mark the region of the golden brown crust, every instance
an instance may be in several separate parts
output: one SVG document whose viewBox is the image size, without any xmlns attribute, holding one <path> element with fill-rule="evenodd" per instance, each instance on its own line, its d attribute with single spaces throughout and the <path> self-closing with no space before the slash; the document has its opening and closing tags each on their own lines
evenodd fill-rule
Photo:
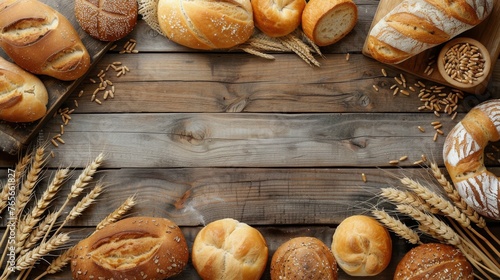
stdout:
<svg viewBox="0 0 500 280">
<path fill-rule="evenodd" d="M 138 5 L 137 0 L 107 0 L 103 1 L 95 0 L 76 0 L 74 8 L 75 15 L 78 22 L 82 29 L 94 38 L 103 41 L 115 41 L 123 38 L 131 32 L 137 23 L 138 11 Z"/>
<path fill-rule="evenodd" d="M 41 118 L 46 114 L 48 99 L 48 93 L 43 83 L 37 77 L 14 64 L 0 57 L 0 119 L 12 122 L 32 122 Z"/>
<path fill-rule="evenodd" d="M 284 243 L 277 249 L 272 258 L 270 271 L 272 280 L 290 279 L 306 279 L 329 280 L 333 280 L 337 279 L 337 264 L 331 251 L 321 240 L 313 237 L 296 237 Z"/>
<path fill-rule="evenodd" d="M 305 0 L 282 0 L 284 1 L 276 0 L 252 0 L 251 2 L 252 6 L 255 26 L 265 34 L 271 37 L 279 37 L 287 35 L 297 29 L 300 25 L 303 10 L 306 4 Z"/>
<path fill-rule="evenodd" d="M 420 18 L 413 14 L 405 12 L 397 13 L 388 16 L 386 20 L 389 26 L 393 28 L 406 36 L 425 43 L 432 44 L 439 44 L 446 41 L 450 39 L 449 35 L 424 19 Z"/>
<path fill-rule="evenodd" d="M 74 254 L 71 260 L 71 267 L 73 279 L 106 279 L 152 279 L 161 280 L 175 275 L 181 272 L 187 264 L 189 257 L 188 247 L 183 234 L 179 227 L 168 219 L 148 217 L 134 217 L 121 220 L 98 231 L 89 237 L 79 242 L 74 248 Z"/>
<path fill-rule="evenodd" d="M 256 280 L 260 279 L 265 269 L 268 257 L 268 250 L 266 242 L 264 238 L 258 230 L 246 224 L 233 219 L 222 219 L 210 223 L 203 228 L 197 235 L 193 244 L 192 255 L 192 262 L 200 277 L 205 280 L 225 279 L 244 280 Z"/>
<path fill-rule="evenodd" d="M 306 5 L 302 14 L 302 28 L 306 36 L 319 46 L 326 46 L 335 43 L 345 37 L 356 25 L 358 18 L 358 13 L 356 4 L 351 0 L 310 0 Z"/>
<path fill-rule="evenodd" d="M 84 75 L 90 67 L 90 57 L 78 34 L 69 21 L 63 15 L 44 3 L 34 0 L 19 0 L 0 7 L 0 45 L 13 61 L 22 68 L 32 73 L 51 76 L 61 80 L 74 80 Z"/>
<path fill-rule="evenodd" d="M 159 0 L 158 5 L 158 20 L 160 28 L 164 35 L 172 41 L 189 48 L 210 50 L 213 49 L 228 49 L 243 43 L 249 39 L 254 31 L 254 24 L 253 19 L 252 6 L 249 0 L 226 0 L 220 1 L 198 0 L 191 1 L 181 0 Z"/>
<path fill-rule="evenodd" d="M 373 276 L 379 274 L 389 265 L 392 255 L 392 241 L 388 230 L 373 218 L 362 215 L 354 215 L 347 218 L 339 224 L 334 233 L 331 248 L 339 266 L 346 273 L 353 276 Z"/>
<path fill-rule="evenodd" d="M 406 59 L 410 58 L 412 55 L 408 53 L 395 48 L 390 45 L 383 42 L 377 39 L 376 37 L 370 35 L 367 39 L 367 47 L 368 51 L 373 58 L 379 61 L 384 63 L 391 64 L 397 63 Z"/>
<path fill-rule="evenodd" d="M 435 243 L 429 243 L 420 245 L 410 250 L 401 260 L 398 264 L 394 276 L 394 280 L 413 280 L 436 279 L 450 279 L 457 280 L 474 279 L 472 266 L 461 252 L 453 246 Z"/>
</svg>

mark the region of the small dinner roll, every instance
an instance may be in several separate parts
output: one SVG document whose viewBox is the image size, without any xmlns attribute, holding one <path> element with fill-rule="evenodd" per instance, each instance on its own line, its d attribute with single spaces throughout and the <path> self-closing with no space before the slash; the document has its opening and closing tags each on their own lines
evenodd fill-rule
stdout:
<svg viewBox="0 0 500 280">
<path fill-rule="evenodd" d="M 300 26 L 302 16 L 302 12 L 306 4 L 305 0 L 287 0 L 283 1 L 279 0 L 251 0 L 255 26 L 265 34 L 271 37 L 279 37 L 284 36 L 292 32 Z"/>
<path fill-rule="evenodd" d="M 272 258 L 271 265 L 271 280 L 294 279 L 306 279 L 329 280 L 333 280 L 337 279 L 337 265 L 333 255 L 329 248 L 319 239 L 312 237 L 296 237 L 284 243 L 277 249 Z"/>
<path fill-rule="evenodd" d="M 352 276 L 373 276 L 378 274 L 384 270 L 390 262 L 392 255 L 392 241 L 388 230 L 376 220 L 368 216 L 360 215 L 355 215 L 347 218 L 341 222 L 334 232 L 331 248 L 339 266 L 343 271 Z"/>
<path fill-rule="evenodd" d="M 432 279 L 442 279 L 465 280 L 474 279 L 472 266 L 461 252 L 456 248 L 450 245 L 435 243 L 429 243 L 417 246 L 410 250 L 399 262 L 394 275 L 394 280 L 409 280 Z"/>
<path fill-rule="evenodd" d="M 258 230 L 246 224 L 233 219 L 228 218 L 215 221 L 204 227 L 197 235 L 193 244 L 192 255 L 192 262 L 200 277 L 205 280 L 220 280 L 224 279 L 239 280 L 255 280 L 260 279 L 265 269 L 268 257 L 268 248 L 265 239 Z"/>
</svg>

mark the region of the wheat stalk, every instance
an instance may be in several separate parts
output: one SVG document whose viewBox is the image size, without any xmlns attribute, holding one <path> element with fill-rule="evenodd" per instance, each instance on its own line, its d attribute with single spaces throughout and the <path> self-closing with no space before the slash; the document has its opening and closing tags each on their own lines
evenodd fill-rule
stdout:
<svg viewBox="0 0 500 280">
<path fill-rule="evenodd" d="M 407 204 L 428 212 L 434 214 L 440 213 L 439 209 L 438 209 L 427 203 L 417 195 L 409 191 L 405 191 L 394 188 L 381 188 L 380 195 L 385 198 L 394 203 Z"/>
<path fill-rule="evenodd" d="M 390 216 L 386 211 L 374 209 L 372 213 L 375 217 L 387 227 L 395 233 L 408 241 L 413 244 L 421 244 L 421 242 L 418 234 L 413 230 L 399 220 Z"/>
<path fill-rule="evenodd" d="M 24 254 L 35 246 L 38 241 L 42 239 L 49 230 L 51 225 L 57 218 L 57 213 L 53 212 L 46 215 L 44 219 L 31 231 L 29 235 L 26 239 L 21 249 L 21 254 Z"/>
<path fill-rule="evenodd" d="M 445 223 L 436 217 L 428 214 L 410 205 L 398 204 L 396 206 L 396 210 L 411 217 L 415 220 L 422 224 L 427 228 L 431 229 L 440 236 L 445 239 L 448 244 L 455 245 L 459 245 L 461 241 L 459 236 L 455 233 L 453 229 L 451 228 Z"/>
<path fill-rule="evenodd" d="M 73 207 L 63 222 L 60 227 L 61 228 L 68 222 L 73 220 L 77 217 L 81 215 L 92 203 L 94 203 L 98 196 L 102 193 L 103 189 L 102 185 L 98 184 L 85 196 Z"/>
<path fill-rule="evenodd" d="M 56 273 L 62 271 L 63 268 L 68 264 L 71 259 L 74 249 L 74 247 L 72 247 L 66 250 L 51 262 L 50 264 L 44 272 L 35 278 L 35 280 L 37 280 L 41 279 L 47 275 Z"/>
<path fill-rule="evenodd" d="M 136 197 L 132 196 L 128 198 L 127 198 L 121 205 L 106 217 L 96 226 L 96 231 L 100 230 L 106 226 L 115 222 L 121 218 L 136 204 L 135 198 Z"/>
<path fill-rule="evenodd" d="M 446 194 L 451 200 L 464 214 L 468 216 L 469 220 L 476 224 L 478 227 L 482 228 L 486 227 L 486 223 L 485 219 L 478 214 L 473 208 L 471 208 L 459 194 L 452 184 L 448 181 L 444 175 L 438 167 L 436 163 L 431 162 L 430 166 L 431 168 L 431 172 L 438 182 L 442 187 Z"/>
<path fill-rule="evenodd" d="M 43 147 L 41 147 L 36 149 L 32 164 L 26 176 L 26 180 L 23 182 L 21 187 L 17 195 L 15 204 L 16 210 L 16 216 L 19 216 L 22 212 L 25 206 L 31 197 L 34 188 L 37 182 L 45 160 L 45 151 Z"/>
<path fill-rule="evenodd" d="M 101 153 L 86 167 L 77 179 L 73 185 L 72 184 L 70 195 L 69 193 L 69 198 L 74 198 L 80 195 L 83 190 L 93 179 L 93 177 L 102 163 L 104 159 L 104 155 Z"/>
<path fill-rule="evenodd" d="M 19 257 L 16 264 L 16 270 L 23 270 L 28 269 L 33 267 L 38 260 L 42 257 L 55 250 L 61 246 L 67 243 L 70 239 L 69 235 L 65 233 L 60 234 L 52 237 L 50 239 L 36 247 L 34 249 Z"/>
<path fill-rule="evenodd" d="M 0 195 L 0 213 L 2 213 L 5 208 L 6 208 L 8 204 L 7 203 L 9 196 L 10 183 L 6 183 L 2 185 L 0 185 L 1 190 Z"/>
</svg>

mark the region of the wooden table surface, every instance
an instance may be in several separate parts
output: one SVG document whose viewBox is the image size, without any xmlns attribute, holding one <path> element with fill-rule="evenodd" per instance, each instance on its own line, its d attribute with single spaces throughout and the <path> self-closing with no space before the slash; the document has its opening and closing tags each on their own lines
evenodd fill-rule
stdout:
<svg viewBox="0 0 500 280">
<path fill-rule="evenodd" d="M 461 102 L 455 120 L 445 113 L 438 116 L 431 111 L 417 109 L 423 105 L 416 93 L 394 95 L 391 87 L 402 72 L 364 56 L 361 51 L 378 4 L 376 0 L 356 0 L 360 12 L 356 28 L 340 42 L 322 49 L 324 57 L 318 57 L 321 67 L 311 67 L 293 53 L 275 53 L 275 60 L 268 60 L 239 51 L 202 52 L 181 47 L 156 33 L 142 20 L 128 37 L 116 43 L 118 47 L 105 54 L 81 85 L 69 97 L 63 106 L 74 110 L 61 138 L 66 142 L 55 147 L 49 140 L 59 133 L 62 121 L 58 114 L 45 126 L 35 141 L 47 144 L 47 150 L 54 153 L 45 166 L 49 171 L 68 166 L 76 174 L 101 152 L 107 157 L 96 178 L 105 184 L 106 188 L 96 204 L 70 225 L 75 241 L 91 233 L 96 224 L 133 194 L 138 202 L 130 215 L 144 215 L 169 218 L 182 227 L 190 247 L 201 226 L 217 219 L 234 218 L 260 229 L 269 244 L 270 257 L 280 244 L 294 236 L 316 236 L 330 246 L 335 226 L 348 216 L 355 214 L 366 214 L 382 201 L 377 195 L 382 187 L 398 186 L 401 176 L 426 176 L 426 170 L 415 163 L 424 155 L 438 164 L 444 173 L 442 154 L 444 135 L 435 138 L 431 122 L 440 121 L 445 135 L 475 105 L 484 100 L 500 97 L 500 64 L 497 63 L 485 93 L 476 95 L 466 94 Z M 112 62 L 120 62 L 131 70 L 118 78 L 111 69 L 106 74 L 116 88 L 114 98 L 103 99 L 101 91 L 97 96 L 103 103 L 91 102 L 91 96 L 97 86 L 91 81 Z M 411 245 L 393 235 L 394 249 L 391 264 L 377 279 L 391 279 L 396 265 Z M 0 153 L 0 179 L 17 163 L 19 157 Z M 138 54 L 119 54 L 120 50 L 129 39 L 136 39 Z M 190 263 L 183 273 L 173 279 L 200 279 Z M 421 81 L 429 87 L 436 85 L 403 72 L 409 86 Z M 498 161 L 486 158 L 487 166 L 499 174 Z M 70 271 L 66 270 L 48 279 L 67 279 Z M 340 272 L 339 279 L 357 279 Z M 388 163 L 404 156 L 408 159 L 395 164 Z M 500 159 L 496 149 L 489 148 L 488 152 Z M 498 232 L 500 224 L 492 222 L 492 227 Z M 387 71 L 388 77 L 382 76 L 382 67 Z M 269 279 L 269 268 L 262 279 Z"/>
</svg>

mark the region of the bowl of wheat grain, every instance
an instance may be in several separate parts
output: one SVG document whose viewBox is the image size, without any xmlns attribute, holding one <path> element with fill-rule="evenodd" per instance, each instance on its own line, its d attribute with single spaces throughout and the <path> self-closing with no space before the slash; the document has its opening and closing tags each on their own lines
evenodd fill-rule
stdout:
<svg viewBox="0 0 500 280">
<path fill-rule="evenodd" d="M 438 57 L 438 69 L 443 78 L 450 84 L 458 88 L 472 88 L 484 82 L 488 76 L 491 68 L 491 61 L 489 52 L 484 45 L 475 39 L 464 37 L 460 37 L 450 41 L 443 46 Z"/>
</svg>

